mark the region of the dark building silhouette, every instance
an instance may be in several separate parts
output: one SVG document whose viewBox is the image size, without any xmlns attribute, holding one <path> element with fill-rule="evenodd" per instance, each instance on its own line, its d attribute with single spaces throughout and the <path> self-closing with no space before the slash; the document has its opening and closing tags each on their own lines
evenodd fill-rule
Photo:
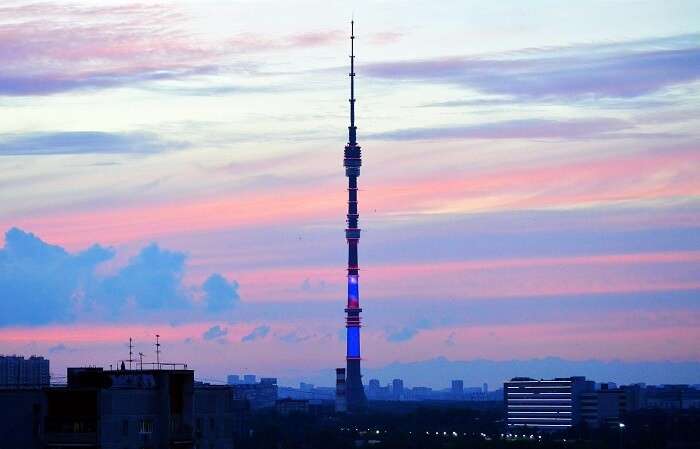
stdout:
<svg viewBox="0 0 700 449">
<path fill-rule="evenodd" d="M 357 179 L 360 175 L 361 159 L 361 149 L 356 140 L 355 111 L 354 82 L 354 22 L 351 22 L 350 89 L 350 121 L 348 142 L 344 150 L 344 162 L 345 172 L 348 179 L 348 200 L 347 227 L 345 231 L 348 248 L 348 294 L 346 312 L 347 345 L 346 360 L 346 390 L 345 395 L 348 412 L 359 412 L 366 408 L 366 399 L 361 376 L 360 334 L 360 314 L 362 310 L 359 304 L 359 278 L 358 245 L 361 231 L 358 225 L 359 216 L 358 211 L 358 190 Z"/>
<path fill-rule="evenodd" d="M 220 449 L 233 447 L 237 439 L 246 437 L 249 406 L 248 401 L 236 401 L 231 387 L 194 384 L 194 371 L 185 369 L 104 370 L 100 368 L 68 368 L 67 385 L 32 389 L 0 389 L 0 448 L 5 449 L 65 448 L 120 449 L 170 449 L 174 448 L 191 449 L 202 447 Z"/>
</svg>

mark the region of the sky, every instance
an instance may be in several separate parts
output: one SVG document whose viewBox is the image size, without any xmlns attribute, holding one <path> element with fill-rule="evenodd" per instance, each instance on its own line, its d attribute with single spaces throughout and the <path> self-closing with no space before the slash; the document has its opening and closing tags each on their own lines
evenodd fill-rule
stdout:
<svg viewBox="0 0 700 449">
<path fill-rule="evenodd" d="M 111 0 L 37 3 L 8 0 L 0 8 L 0 353 L 49 356 L 57 379 L 71 366 L 90 364 L 107 366 L 127 357 L 130 336 L 148 361 L 154 358 L 154 334 L 161 335 L 163 360 L 188 363 L 202 380 L 221 381 L 230 373 L 276 376 L 290 383 L 324 372 L 332 385 L 332 368 L 344 365 L 345 245 L 346 182 L 341 158 L 348 127 L 349 19 L 355 17 L 357 125 L 363 160 L 359 197 L 363 365 L 372 370 L 436 359 L 448 361 L 562 359 L 590 363 L 700 362 L 700 66 L 700 4 L 693 0 L 487 1 L 309 0 L 120 2 Z M 421 381 L 428 386 L 439 381 L 428 373 Z"/>
</svg>

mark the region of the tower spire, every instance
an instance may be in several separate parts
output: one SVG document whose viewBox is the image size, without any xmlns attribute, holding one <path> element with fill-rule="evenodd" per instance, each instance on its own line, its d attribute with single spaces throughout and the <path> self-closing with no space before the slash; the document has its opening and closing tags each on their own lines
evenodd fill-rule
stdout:
<svg viewBox="0 0 700 449">
<path fill-rule="evenodd" d="M 355 40 L 354 31 L 354 19 L 351 22 L 351 34 L 350 38 L 351 42 L 350 69 L 350 97 L 349 101 L 350 105 L 350 117 L 349 138 L 348 142 L 352 145 L 357 143 L 356 140 L 355 113 L 354 79 L 355 75 L 354 68 L 354 38 Z"/>
</svg>

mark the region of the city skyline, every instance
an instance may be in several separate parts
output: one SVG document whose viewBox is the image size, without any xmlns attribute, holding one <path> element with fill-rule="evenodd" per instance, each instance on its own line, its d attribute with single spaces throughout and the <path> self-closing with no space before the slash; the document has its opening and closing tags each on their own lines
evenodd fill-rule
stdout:
<svg viewBox="0 0 700 449">
<path fill-rule="evenodd" d="M 340 303 L 345 296 L 343 222 L 345 200 L 339 149 L 347 128 L 347 24 L 353 13 L 361 27 L 356 44 L 358 111 L 366 162 L 362 175 L 363 370 L 373 374 L 388 366 L 438 360 L 499 362 L 560 357 L 594 369 L 601 362 L 635 367 L 673 361 L 680 377 L 700 363 L 700 228 L 699 135 L 700 53 L 697 5 L 690 1 L 593 1 L 580 6 L 534 2 L 526 8 L 519 3 L 358 1 L 353 4 L 307 1 L 292 6 L 279 2 L 161 2 L 145 5 L 112 1 L 12 2 L 0 6 L 0 110 L 0 299 L 0 354 L 42 354 L 51 359 L 52 371 L 90 363 L 104 365 L 126 358 L 128 338 L 136 339 L 137 350 L 151 355 L 154 334 L 161 335 L 164 360 L 191 364 L 203 377 L 223 379 L 233 371 L 304 380 L 304 372 L 328 372 L 328 386 L 346 348 Z M 443 383 L 435 376 L 423 384 Z"/>
</svg>

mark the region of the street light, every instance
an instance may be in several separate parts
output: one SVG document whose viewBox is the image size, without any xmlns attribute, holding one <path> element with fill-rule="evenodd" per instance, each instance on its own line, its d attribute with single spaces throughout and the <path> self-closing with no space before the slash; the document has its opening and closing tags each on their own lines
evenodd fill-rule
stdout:
<svg viewBox="0 0 700 449">
<path fill-rule="evenodd" d="M 626 427 L 624 423 L 620 422 L 618 426 L 619 426 L 619 448 L 622 449 L 623 447 L 623 432 L 625 428 Z"/>
</svg>

